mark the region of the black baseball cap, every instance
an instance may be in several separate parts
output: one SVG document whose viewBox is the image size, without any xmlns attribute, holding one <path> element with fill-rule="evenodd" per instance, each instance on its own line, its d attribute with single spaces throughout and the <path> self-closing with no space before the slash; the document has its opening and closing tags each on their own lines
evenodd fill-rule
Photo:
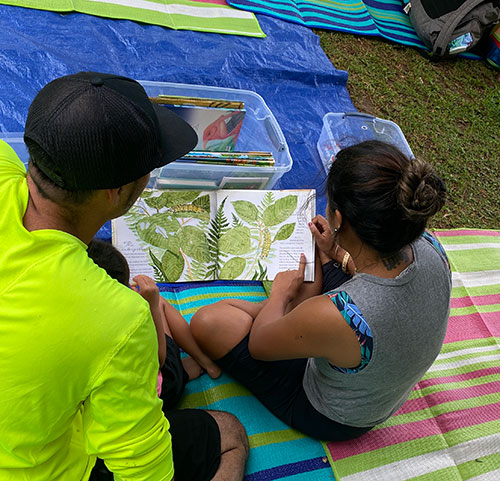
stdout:
<svg viewBox="0 0 500 481">
<path fill-rule="evenodd" d="M 26 122 L 24 138 L 28 148 L 33 141 L 48 155 L 34 161 L 35 165 L 56 184 L 67 190 L 87 190 L 115 188 L 125 185 L 180 157 L 194 148 L 197 142 L 197 135 L 188 123 L 170 110 L 150 101 L 147 94 L 141 84 L 130 78 L 105 73 L 89 72 L 81 72 L 53 80 L 40 90 L 30 106 Z"/>
</svg>

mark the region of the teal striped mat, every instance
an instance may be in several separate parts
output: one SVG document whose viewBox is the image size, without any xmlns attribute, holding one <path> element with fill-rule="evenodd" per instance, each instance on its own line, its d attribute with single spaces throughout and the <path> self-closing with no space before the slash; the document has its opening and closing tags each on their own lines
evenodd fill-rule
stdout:
<svg viewBox="0 0 500 481">
<path fill-rule="evenodd" d="M 237 416 L 246 428 L 249 438 L 251 449 L 246 471 L 245 481 L 269 481 L 273 480 L 306 481 L 331 481 L 335 479 L 329 462 L 321 442 L 309 438 L 287 426 L 275 417 L 245 388 L 224 373 L 218 380 L 212 380 L 205 374 L 199 378 L 188 383 L 180 408 L 204 408 L 228 411 Z M 266 298 L 265 292 L 260 282 L 238 282 L 217 281 L 210 283 L 197 283 L 174 285 L 160 285 L 161 294 L 183 314 L 185 318 L 189 321 L 198 308 L 224 298 L 232 297 L 257 302 Z"/>
<path fill-rule="evenodd" d="M 347 481 L 399 481 L 403 479 L 424 481 L 487 481 L 500 479 L 500 322 L 500 231 L 463 229 L 436 232 L 449 257 L 453 275 L 453 285 L 449 325 L 442 352 L 399 411 L 387 421 L 361 437 L 352 441 L 326 444 L 327 460 L 321 443 L 308 438 L 284 425 L 272 415 L 244 388 L 225 375 L 215 382 L 205 376 L 188 384 L 183 407 L 205 407 L 227 410 L 240 417 L 248 432 L 252 449 L 245 480 L 265 481 L 279 479 L 314 481 L 332 479 Z M 255 301 L 263 299 L 265 294 L 261 284 L 215 282 L 209 285 L 165 287 L 171 291 L 162 293 L 189 319 L 198 307 L 225 297 L 235 297 Z"/>
<path fill-rule="evenodd" d="M 275 17 L 309 27 L 332 30 L 370 36 L 379 36 L 394 42 L 423 49 L 428 50 L 419 38 L 403 10 L 402 0 L 227 0 L 230 5 L 241 9 Z M 476 54 L 464 53 L 459 56 L 474 58 L 479 58 Z"/>
<path fill-rule="evenodd" d="M 425 49 L 424 45 L 418 37 L 403 9 L 401 0 L 227 0 L 230 5 L 249 11 L 268 15 L 304 25 L 313 28 L 327 29 L 352 33 L 361 35 L 380 36 L 392 41 Z"/>
</svg>

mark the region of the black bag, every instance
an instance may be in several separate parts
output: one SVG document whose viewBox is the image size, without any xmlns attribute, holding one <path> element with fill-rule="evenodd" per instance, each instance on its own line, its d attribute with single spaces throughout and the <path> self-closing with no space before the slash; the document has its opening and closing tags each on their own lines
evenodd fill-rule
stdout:
<svg viewBox="0 0 500 481">
<path fill-rule="evenodd" d="M 410 20 L 417 34 L 423 42 L 431 51 L 433 56 L 449 56 L 472 49 L 479 41 L 484 33 L 488 33 L 492 26 L 500 21 L 500 0 L 403 0 L 405 13 L 409 15 Z"/>
</svg>

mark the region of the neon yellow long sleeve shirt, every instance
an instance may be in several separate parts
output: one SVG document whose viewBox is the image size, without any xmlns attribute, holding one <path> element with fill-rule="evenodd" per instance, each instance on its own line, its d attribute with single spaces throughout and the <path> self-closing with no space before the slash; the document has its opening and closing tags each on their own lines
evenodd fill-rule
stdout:
<svg viewBox="0 0 500 481">
<path fill-rule="evenodd" d="M 109 277 L 88 258 L 85 244 L 68 233 L 50 229 L 28 232 L 22 224 L 28 200 L 25 168 L 8 144 L 0 142 L 0 480 L 78 481 L 87 479 L 97 456 L 103 458 L 117 480 L 163 481 L 172 479 L 173 468 L 169 425 L 161 410 L 161 403 L 156 394 L 158 365 L 156 332 L 147 302 L 134 292 Z"/>
</svg>

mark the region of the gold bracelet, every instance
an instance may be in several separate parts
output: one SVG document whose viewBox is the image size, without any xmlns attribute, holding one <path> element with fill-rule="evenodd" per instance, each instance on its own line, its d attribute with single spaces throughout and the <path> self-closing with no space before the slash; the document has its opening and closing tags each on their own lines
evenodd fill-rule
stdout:
<svg viewBox="0 0 500 481">
<path fill-rule="evenodd" d="M 351 257 L 349 253 L 347 251 L 344 255 L 342 262 L 342 266 L 341 267 L 343 272 L 346 273 L 347 273 L 347 267 L 350 257 Z"/>
</svg>

